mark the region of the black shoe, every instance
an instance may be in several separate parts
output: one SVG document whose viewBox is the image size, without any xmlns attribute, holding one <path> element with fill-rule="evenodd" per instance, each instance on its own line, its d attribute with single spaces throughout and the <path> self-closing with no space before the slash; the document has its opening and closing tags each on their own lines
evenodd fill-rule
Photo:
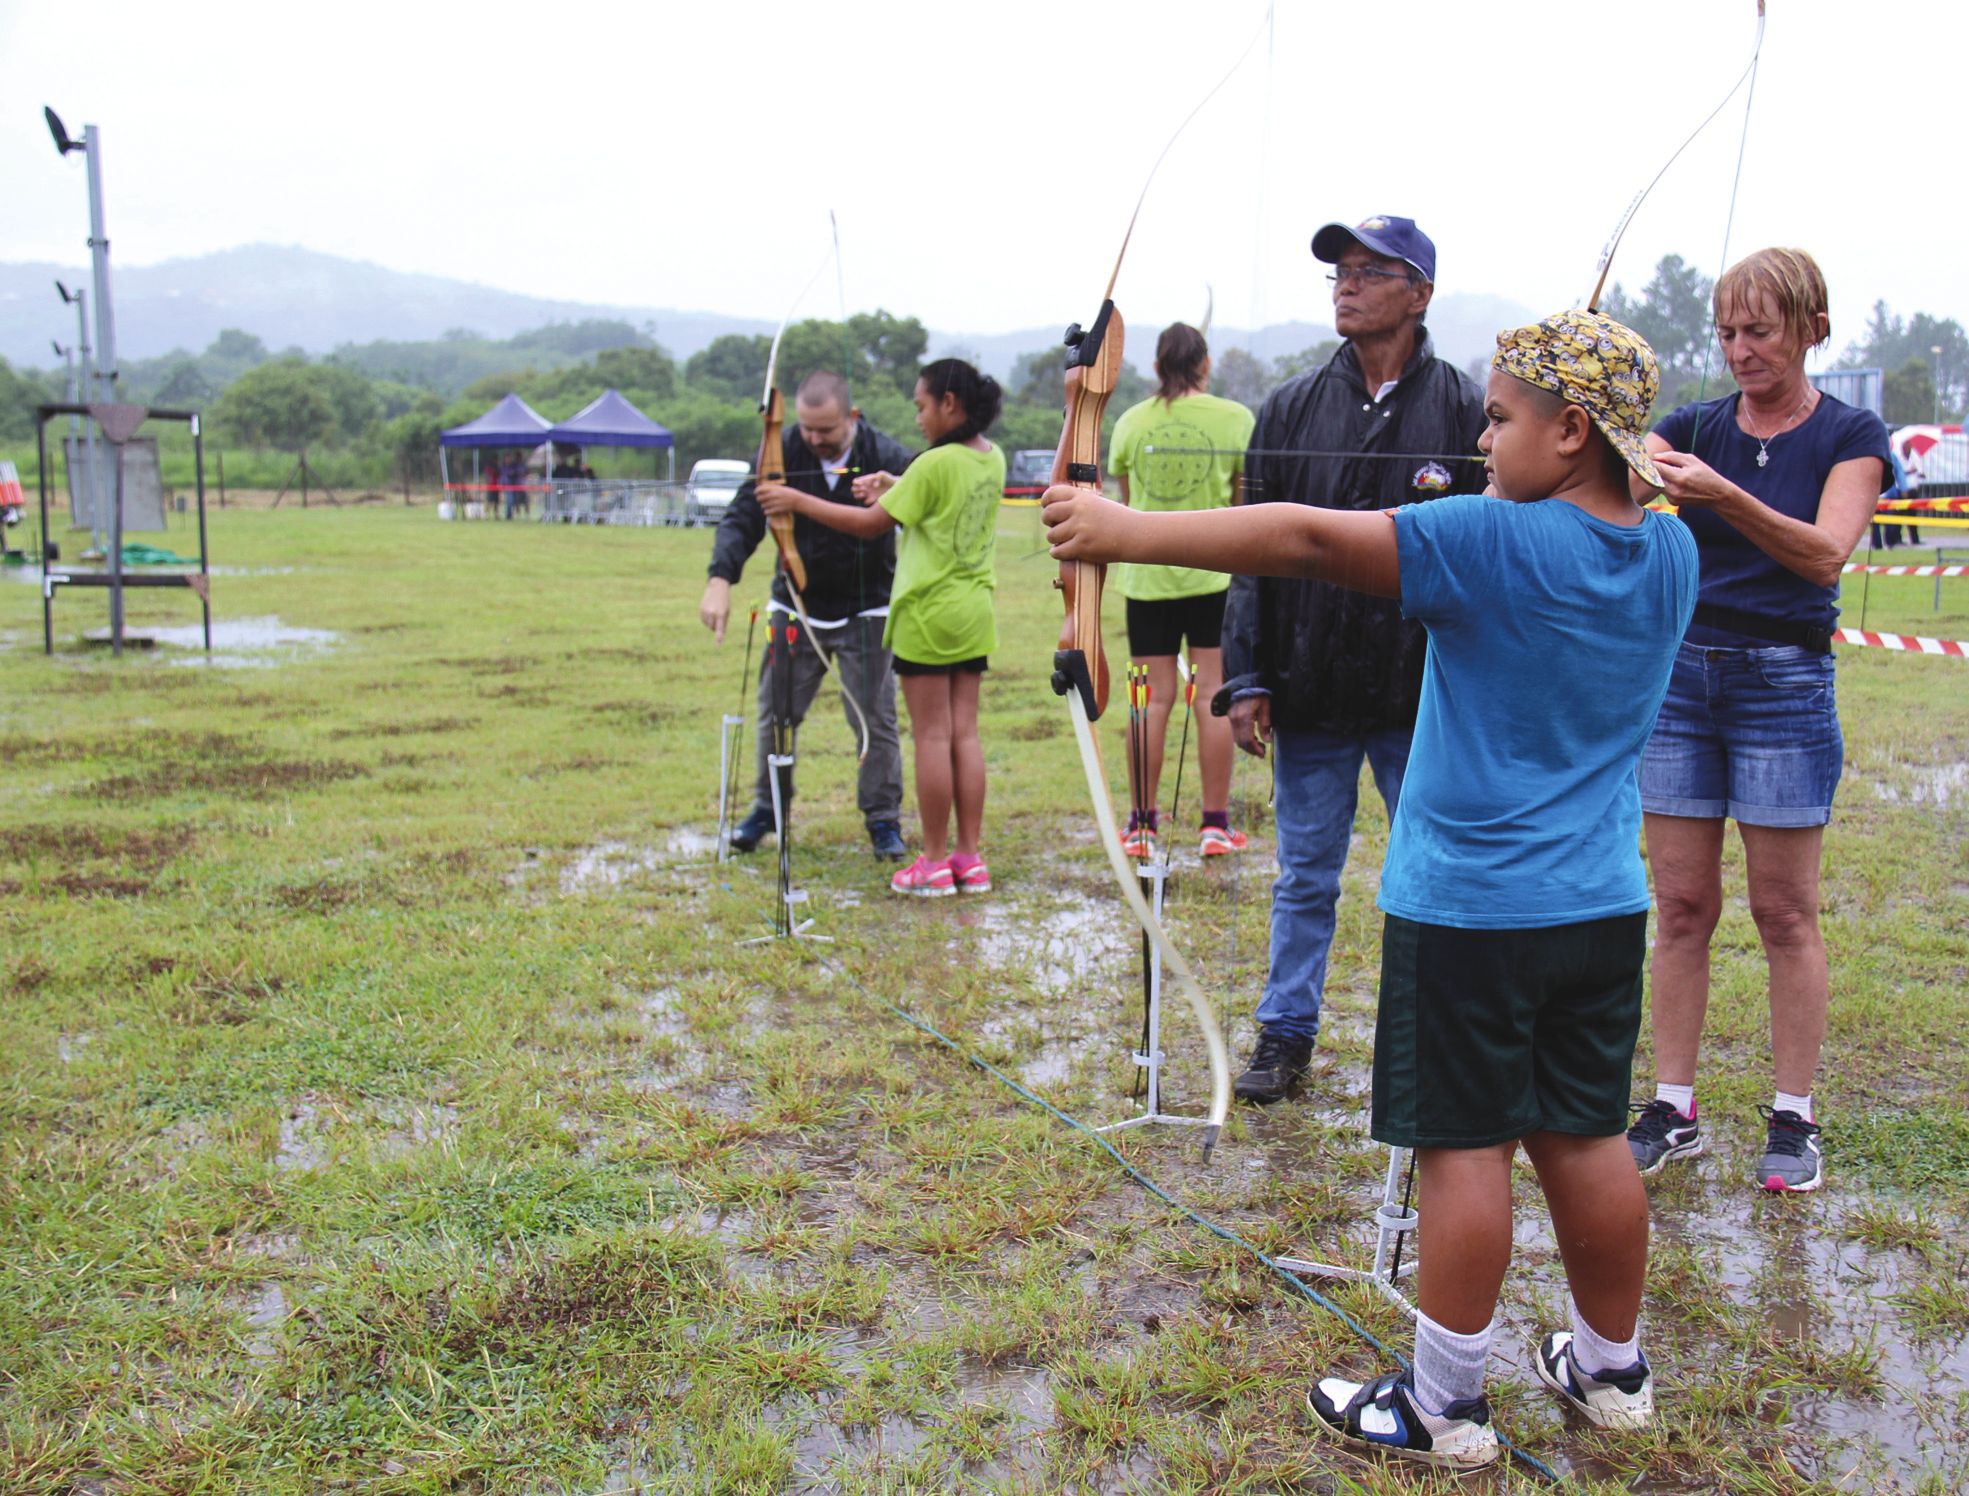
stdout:
<svg viewBox="0 0 1969 1496">
<path fill-rule="evenodd" d="M 875 820 L 867 823 L 867 831 L 874 855 L 881 859 L 900 860 L 906 856 L 907 851 L 899 822 L 894 820 Z"/>
<path fill-rule="evenodd" d="M 774 817 L 770 807 L 755 807 L 744 820 L 735 825 L 730 833 L 729 846 L 732 851 L 740 853 L 749 853 L 757 847 L 763 838 L 774 831 Z"/>
<path fill-rule="evenodd" d="M 1309 1066 L 1315 1042 L 1268 1028 L 1261 1028 L 1258 1042 L 1247 1068 L 1235 1081 L 1233 1090 L 1238 1099 L 1267 1105 L 1285 1098 Z"/>
</svg>

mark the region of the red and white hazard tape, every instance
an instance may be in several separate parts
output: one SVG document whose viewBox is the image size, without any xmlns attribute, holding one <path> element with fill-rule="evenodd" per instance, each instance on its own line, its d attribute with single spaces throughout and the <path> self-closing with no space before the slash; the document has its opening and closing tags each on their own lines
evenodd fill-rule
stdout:
<svg viewBox="0 0 1969 1496">
<path fill-rule="evenodd" d="M 1913 512 L 1969 512 L 1969 497 L 1944 497 L 1931 499 L 1913 498 L 1900 498 L 1880 501 L 1876 509 L 1879 513 Z"/>
<path fill-rule="evenodd" d="M 1864 646 L 1880 647 L 1895 651 L 1964 658 L 1969 658 L 1969 642 L 1877 632 L 1841 627 L 1833 635 L 1835 642 Z"/>
<path fill-rule="evenodd" d="M 1954 577 L 1969 575 L 1969 565 L 1879 565 L 1848 563 L 1841 568 L 1844 573 L 1864 573 L 1893 576 Z"/>
</svg>

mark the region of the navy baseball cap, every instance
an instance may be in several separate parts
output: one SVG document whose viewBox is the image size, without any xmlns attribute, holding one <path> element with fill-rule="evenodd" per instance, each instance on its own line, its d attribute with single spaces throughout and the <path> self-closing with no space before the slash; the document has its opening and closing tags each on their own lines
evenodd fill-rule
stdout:
<svg viewBox="0 0 1969 1496">
<path fill-rule="evenodd" d="M 1311 250 L 1317 260 L 1335 264 L 1350 245 L 1357 243 L 1374 253 L 1404 261 L 1418 271 L 1425 280 L 1433 282 L 1435 278 L 1435 245 L 1410 218 L 1376 214 L 1351 227 L 1340 223 L 1330 223 L 1317 230 L 1311 241 Z"/>
</svg>

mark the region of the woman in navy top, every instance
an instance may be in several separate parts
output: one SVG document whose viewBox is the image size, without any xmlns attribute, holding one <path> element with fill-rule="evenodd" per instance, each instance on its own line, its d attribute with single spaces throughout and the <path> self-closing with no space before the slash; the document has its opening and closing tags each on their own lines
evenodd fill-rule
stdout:
<svg viewBox="0 0 1969 1496">
<path fill-rule="evenodd" d="M 1709 945 L 1722 908 L 1721 859 L 1726 819 L 1736 819 L 1745 848 L 1749 902 L 1767 959 L 1775 1088 L 1757 1182 L 1768 1190 L 1816 1190 L 1823 1175 L 1811 1091 L 1826 1027 L 1829 969 L 1818 922 L 1821 843 L 1843 761 L 1830 650 L 1841 573 L 1892 476 L 1887 433 L 1881 419 L 1814 390 L 1803 371 L 1806 353 L 1830 339 L 1828 296 L 1820 267 L 1801 249 L 1760 249 L 1725 272 L 1715 287 L 1716 335 L 1741 393 L 1681 407 L 1647 438 L 1670 500 L 1697 539 L 1701 566 L 1700 596 L 1640 771 L 1647 846 L 1660 914 L 1650 978 L 1658 1087 L 1628 1136 L 1643 1174 L 1703 1151 L 1693 1088 L 1708 991 Z"/>
</svg>

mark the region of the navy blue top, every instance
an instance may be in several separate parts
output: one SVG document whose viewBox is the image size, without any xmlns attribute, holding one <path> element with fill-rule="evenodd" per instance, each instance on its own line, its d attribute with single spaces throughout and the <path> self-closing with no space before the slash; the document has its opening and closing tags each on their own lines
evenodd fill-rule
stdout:
<svg viewBox="0 0 1969 1496">
<path fill-rule="evenodd" d="M 1779 513 L 1808 524 L 1816 522 L 1823 489 L 1834 465 L 1856 458 L 1877 457 L 1881 464 L 1883 493 L 1893 484 L 1887 428 L 1879 417 L 1824 394 L 1803 424 L 1767 441 L 1768 465 L 1757 467 L 1758 443 L 1739 428 L 1736 417 L 1737 394 L 1678 408 L 1657 425 L 1654 432 L 1678 451 L 1691 452 L 1718 473 Z M 1693 504 L 1679 512 L 1697 542 L 1701 565 L 1700 602 L 1831 630 L 1837 622 L 1839 586 L 1819 586 L 1782 566 L 1726 520 Z M 1706 647 L 1769 648 L 1770 641 L 1699 623 L 1690 624 L 1687 640 Z"/>
</svg>

